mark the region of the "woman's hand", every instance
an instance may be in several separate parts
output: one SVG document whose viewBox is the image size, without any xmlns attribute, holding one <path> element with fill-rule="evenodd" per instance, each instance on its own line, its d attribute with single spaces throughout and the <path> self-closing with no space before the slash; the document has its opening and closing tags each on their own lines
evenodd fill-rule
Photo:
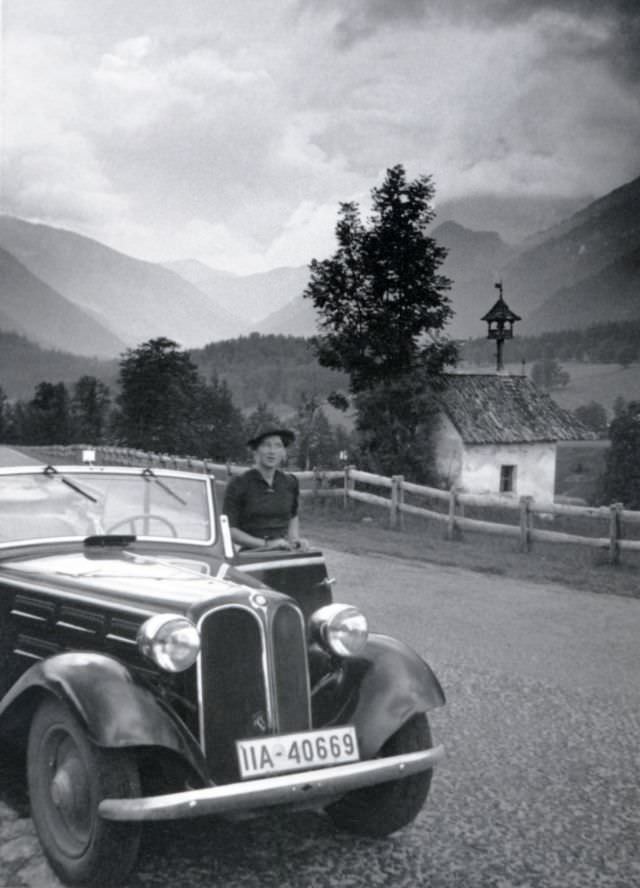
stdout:
<svg viewBox="0 0 640 888">
<path fill-rule="evenodd" d="M 292 549 L 302 551 L 306 551 L 310 548 L 308 540 L 303 538 L 296 538 L 298 539 L 291 540 L 290 543 Z"/>
<path fill-rule="evenodd" d="M 266 540 L 264 544 L 261 548 L 264 548 L 266 550 L 277 550 L 279 549 L 290 550 L 294 548 L 293 544 L 283 537 Z"/>
</svg>

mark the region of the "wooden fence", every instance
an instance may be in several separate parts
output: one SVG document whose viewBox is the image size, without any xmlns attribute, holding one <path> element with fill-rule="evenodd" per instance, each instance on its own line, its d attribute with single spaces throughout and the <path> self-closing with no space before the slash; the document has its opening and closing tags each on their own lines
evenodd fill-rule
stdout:
<svg viewBox="0 0 640 888">
<path fill-rule="evenodd" d="M 395 475 L 390 478 L 359 470 L 351 465 L 341 470 L 315 471 L 297 471 L 293 473 L 299 479 L 301 496 L 314 502 L 332 499 L 342 502 L 345 509 L 353 502 L 359 502 L 388 510 L 390 528 L 403 529 L 405 515 L 417 516 L 441 523 L 448 539 L 454 539 L 466 530 L 517 539 L 522 551 L 529 551 L 534 542 L 579 545 L 607 551 L 610 563 L 618 563 L 622 551 L 640 552 L 640 539 L 625 539 L 624 530 L 640 523 L 640 512 L 625 510 L 620 502 L 599 508 L 555 503 L 536 503 L 531 496 L 522 496 L 517 500 L 504 497 L 464 493 L 455 489 L 444 490 L 406 481 L 402 475 Z M 61 464 L 74 464 L 82 462 L 84 450 L 94 451 L 96 464 L 154 466 L 178 470 L 200 472 L 216 476 L 216 484 L 224 487 L 229 477 L 246 471 L 246 466 L 173 456 L 117 447 L 86 448 L 82 445 L 19 448 L 43 460 Z M 605 534 L 590 536 L 534 526 L 535 515 L 547 520 L 560 516 L 604 524 L 607 529 Z M 475 518 L 465 515 L 465 508 L 496 510 L 514 515 L 513 523 Z M 428 507 L 414 501 L 429 500 Z M 371 493 L 372 489 L 381 489 L 382 493 Z"/>
</svg>

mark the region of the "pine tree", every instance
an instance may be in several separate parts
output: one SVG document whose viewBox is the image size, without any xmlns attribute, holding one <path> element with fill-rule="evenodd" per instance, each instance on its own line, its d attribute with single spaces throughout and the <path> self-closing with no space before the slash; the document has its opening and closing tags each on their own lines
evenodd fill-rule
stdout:
<svg viewBox="0 0 640 888">
<path fill-rule="evenodd" d="M 200 438 L 200 401 L 202 381 L 188 353 L 180 350 L 176 342 L 163 337 L 146 341 L 135 349 L 126 350 L 121 360 L 119 378 L 121 392 L 117 400 L 119 408 L 116 424 L 121 442 L 131 447 L 152 451 L 179 454 L 193 454 Z"/>
</svg>

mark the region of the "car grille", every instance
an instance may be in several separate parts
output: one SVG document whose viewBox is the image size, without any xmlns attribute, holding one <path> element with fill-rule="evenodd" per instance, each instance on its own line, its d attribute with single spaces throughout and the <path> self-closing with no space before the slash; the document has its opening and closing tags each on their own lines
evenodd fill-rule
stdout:
<svg viewBox="0 0 640 888">
<path fill-rule="evenodd" d="M 304 730 L 310 727 L 307 657 L 304 630 L 301 626 L 300 613 L 296 608 L 285 604 L 278 607 L 272 622 L 273 656 L 277 709 L 277 724 L 281 733 Z"/>
<path fill-rule="evenodd" d="M 239 779 L 235 745 L 236 740 L 270 733 L 303 730 L 310 728 L 308 672 L 304 628 L 300 613 L 294 606 L 280 603 L 270 621 L 266 621 L 263 614 L 246 607 L 234 605 L 217 608 L 205 615 L 200 624 L 201 640 L 200 674 L 201 732 L 210 775 L 215 782 L 224 783 Z"/>
</svg>

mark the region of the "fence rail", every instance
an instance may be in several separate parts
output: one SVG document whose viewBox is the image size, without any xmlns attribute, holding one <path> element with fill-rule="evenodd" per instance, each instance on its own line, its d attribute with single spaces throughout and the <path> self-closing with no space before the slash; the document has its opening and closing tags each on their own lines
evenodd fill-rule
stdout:
<svg viewBox="0 0 640 888">
<path fill-rule="evenodd" d="M 311 501 L 341 499 L 345 508 L 352 502 L 359 502 L 388 510 L 390 527 L 402 529 L 404 515 L 411 515 L 443 523 L 448 539 L 456 539 L 464 530 L 519 539 L 521 551 L 529 551 L 532 543 L 573 544 L 607 551 L 610 563 L 618 563 L 621 551 L 640 552 L 640 539 L 624 539 L 624 525 L 640 525 L 640 513 L 624 509 L 621 503 L 614 503 L 609 506 L 592 507 L 555 503 L 539 503 L 524 495 L 518 500 L 495 496 L 465 493 L 455 489 L 444 490 L 406 481 L 402 475 L 387 477 L 360 470 L 353 466 L 347 466 L 342 470 L 293 472 L 301 483 L 300 496 Z M 215 476 L 217 485 L 224 486 L 230 477 L 245 472 L 248 466 L 175 456 L 117 447 L 87 447 L 82 445 L 19 448 L 45 461 L 71 464 L 82 462 L 84 451 L 92 450 L 96 464 L 156 466 L 171 469 L 204 473 Z M 533 521 L 535 515 L 552 520 L 556 517 L 576 518 L 607 524 L 607 534 L 589 535 L 535 527 Z M 517 522 L 509 523 L 464 515 L 466 508 L 497 509 L 506 513 L 513 512 Z M 406 501 L 406 496 L 432 501 L 427 506 Z M 356 488 L 358 483 L 369 488 L 381 488 L 384 495 Z"/>
</svg>

